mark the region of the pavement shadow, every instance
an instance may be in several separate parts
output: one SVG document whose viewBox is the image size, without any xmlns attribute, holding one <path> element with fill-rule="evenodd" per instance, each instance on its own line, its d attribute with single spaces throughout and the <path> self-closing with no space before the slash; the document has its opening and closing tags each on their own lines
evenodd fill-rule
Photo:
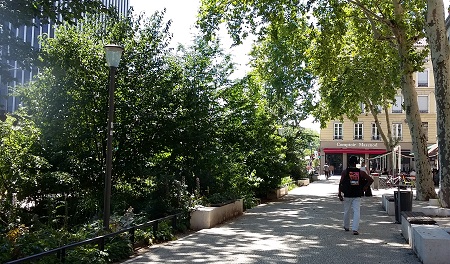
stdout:
<svg viewBox="0 0 450 264">
<path fill-rule="evenodd" d="M 126 262 L 129 263 L 286 263 L 420 263 L 402 237 L 400 232 L 401 226 L 393 223 L 393 218 L 382 211 L 380 197 L 366 197 L 362 198 L 360 233 L 358 237 L 349 232 L 344 231 L 342 225 L 342 204 L 337 197 L 337 179 L 325 181 L 318 181 L 306 186 L 294 189 L 286 196 L 276 201 L 261 205 L 246 211 L 244 215 L 222 225 L 214 228 L 202 230 L 178 240 L 151 248 L 147 253 Z"/>
</svg>

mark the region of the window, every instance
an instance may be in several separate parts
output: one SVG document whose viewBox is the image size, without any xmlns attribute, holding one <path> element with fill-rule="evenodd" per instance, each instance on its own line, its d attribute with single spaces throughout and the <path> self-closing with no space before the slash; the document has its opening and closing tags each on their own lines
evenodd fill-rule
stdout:
<svg viewBox="0 0 450 264">
<path fill-rule="evenodd" d="M 365 104 L 361 102 L 360 104 L 361 112 L 361 113 L 365 113 Z"/>
<path fill-rule="evenodd" d="M 355 123 L 354 126 L 354 139 L 357 140 L 362 140 L 363 138 L 363 124 L 361 123 Z"/>
<path fill-rule="evenodd" d="M 383 111 L 383 107 L 381 105 L 377 105 L 379 106 L 376 106 L 378 112 L 376 113 L 382 113 Z"/>
<path fill-rule="evenodd" d="M 375 123 L 372 123 L 372 140 L 380 140 L 380 138 L 381 138 L 377 127 Z"/>
<path fill-rule="evenodd" d="M 392 107 L 392 113 L 402 113 L 402 106 L 403 100 L 402 96 L 395 96 L 395 102 L 393 106 Z"/>
<path fill-rule="evenodd" d="M 428 113 L 428 96 L 426 95 L 421 95 L 419 96 L 418 97 L 418 104 L 420 113 Z"/>
<path fill-rule="evenodd" d="M 338 139 L 342 140 L 343 138 L 342 133 L 343 135 L 343 127 L 342 123 L 334 123 L 334 135 L 333 139 Z"/>
<path fill-rule="evenodd" d="M 393 133 L 393 137 L 397 139 L 402 140 L 402 124 L 400 123 L 395 123 L 394 122 L 392 131 Z"/>
<path fill-rule="evenodd" d="M 428 141 L 428 122 L 422 122 L 422 128 L 427 141 Z"/>
<path fill-rule="evenodd" d="M 418 87 L 428 87 L 428 70 L 424 70 L 423 72 L 418 72 Z"/>
</svg>

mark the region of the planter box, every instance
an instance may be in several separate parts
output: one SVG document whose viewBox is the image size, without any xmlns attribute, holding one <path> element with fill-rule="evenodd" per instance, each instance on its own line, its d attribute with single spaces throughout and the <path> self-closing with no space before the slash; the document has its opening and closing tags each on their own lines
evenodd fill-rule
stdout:
<svg viewBox="0 0 450 264">
<path fill-rule="evenodd" d="M 300 186 L 306 186 L 310 184 L 310 180 L 308 179 L 301 179 L 297 181 L 297 185 Z"/>
<path fill-rule="evenodd" d="M 267 198 L 271 200 L 273 200 L 278 199 L 288 194 L 288 186 L 284 186 L 286 187 L 283 187 L 273 190 L 267 194 Z"/>
<path fill-rule="evenodd" d="M 243 212 L 243 199 L 239 199 L 234 202 L 218 207 L 200 207 L 195 209 L 190 215 L 190 228 L 193 230 L 197 230 L 214 227 L 216 225 L 222 223 L 226 221 L 242 214 Z"/>
</svg>

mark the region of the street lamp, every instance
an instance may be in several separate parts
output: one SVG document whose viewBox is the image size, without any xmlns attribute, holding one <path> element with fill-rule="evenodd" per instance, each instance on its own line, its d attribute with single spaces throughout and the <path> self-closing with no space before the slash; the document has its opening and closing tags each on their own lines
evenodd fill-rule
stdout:
<svg viewBox="0 0 450 264">
<path fill-rule="evenodd" d="M 106 59 L 107 63 L 110 68 L 109 81 L 109 110 L 108 114 L 107 135 L 107 142 L 106 165 L 105 185 L 104 198 L 104 215 L 103 226 L 104 230 L 109 230 L 110 211 L 111 189 L 112 156 L 113 125 L 114 111 L 114 100 L 115 78 L 115 73 L 120 61 L 123 50 L 123 47 L 118 45 L 110 44 L 105 46 Z"/>
</svg>

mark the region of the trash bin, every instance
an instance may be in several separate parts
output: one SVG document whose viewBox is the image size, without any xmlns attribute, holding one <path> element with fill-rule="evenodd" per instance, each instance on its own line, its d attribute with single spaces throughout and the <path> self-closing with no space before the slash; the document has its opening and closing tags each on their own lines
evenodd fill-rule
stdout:
<svg viewBox="0 0 450 264">
<path fill-rule="evenodd" d="M 394 191 L 394 195 L 395 213 L 395 217 L 396 223 L 401 223 L 401 211 L 412 211 L 412 205 L 413 195 L 412 191 L 399 191 Z M 400 192 L 400 199 L 398 202 L 399 193 Z"/>
</svg>

